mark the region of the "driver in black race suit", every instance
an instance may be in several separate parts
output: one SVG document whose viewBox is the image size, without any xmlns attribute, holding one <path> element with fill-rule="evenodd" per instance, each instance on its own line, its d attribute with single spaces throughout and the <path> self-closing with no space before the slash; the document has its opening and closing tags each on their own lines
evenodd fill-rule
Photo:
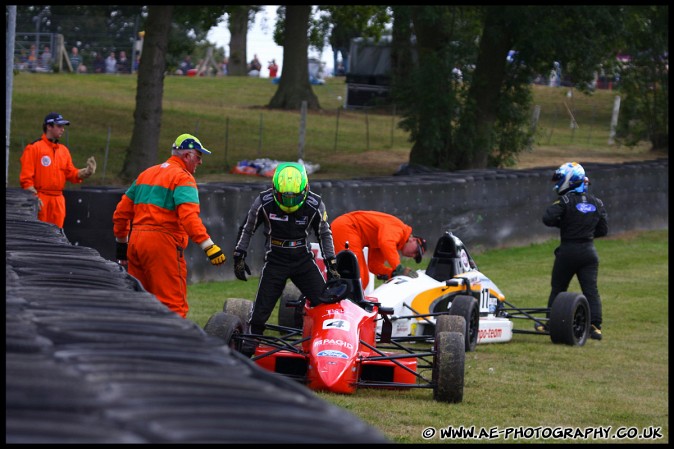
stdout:
<svg viewBox="0 0 674 449">
<path fill-rule="evenodd" d="M 545 225 L 560 228 L 560 246 L 554 250 L 555 258 L 551 279 L 551 291 L 548 302 L 549 309 L 557 294 L 566 291 L 572 278 L 576 275 L 584 295 L 589 303 L 591 318 L 590 338 L 597 340 L 602 340 L 602 305 L 597 286 L 599 259 L 593 240 L 608 234 L 607 214 L 602 201 L 589 193 L 587 189 L 589 181 L 582 166 L 575 162 L 562 163 L 551 179 L 555 182 L 554 191 L 561 196 L 546 209 L 542 220 Z"/>
<path fill-rule="evenodd" d="M 287 280 L 291 280 L 309 301 L 320 296 L 325 286 L 325 281 L 315 260 L 308 241 L 309 233 L 312 229 L 317 237 L 328 271 L 328 278 L 338 278 L 333 240 L 325 206 L 320 196 L 310 191 L 305 167 L 302 164 L 287 162 L 278 165 L 272 178 L 272 188 L 263 191 L 255 198 L 240 231 L 233 254 L 235 275 L 238 279 L 246 281 L 246 273 L 250 274 L 250 270 L 244 260 L 253 234 L 260 225 L 264 224 L 265 245 L 266 251 L 252 314 L 249 321 L 251 334 L 262 335 L 267 321 L 283 291 Z M 249 356 L 253 354 L 256 345 L 244 344 L 241 352 Z"/>
</svg>

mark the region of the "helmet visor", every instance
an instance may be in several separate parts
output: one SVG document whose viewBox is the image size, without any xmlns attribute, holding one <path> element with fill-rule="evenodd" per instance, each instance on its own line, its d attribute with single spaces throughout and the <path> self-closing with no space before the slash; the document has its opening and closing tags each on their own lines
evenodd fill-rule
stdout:
<svg viewBox="0 0 674 449">
<path fill-rule="evenodd" d="M 298 193 L 288 192 L 275 192 L 275 196 L 278 203 L 284 206 L 289 207 L 300 206 L 304 202 L 306 195 L 306 190 Z"/>
</svg>

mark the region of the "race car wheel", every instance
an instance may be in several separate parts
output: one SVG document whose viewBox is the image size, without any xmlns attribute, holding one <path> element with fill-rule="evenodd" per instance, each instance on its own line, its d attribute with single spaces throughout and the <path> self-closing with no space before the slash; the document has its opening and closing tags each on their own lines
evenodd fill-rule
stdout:
<svg viewBox="0 0 674 449">
<path fill-rule="evenodd" d="M 433 396 L 435 400 L 443 402 L 454 403 L 462 403 L 464 384 L 465 356 L 464 343 L 464 337 L 461 333 L 455 332 L 441 332 L 436 335 L 434 344 L 435 354 L 432 370 Z"/>
<path fill-rule="evenodd" d="M 467 330 L 464 335 L 465 343 L 465 351 L 470 352 L 474 351 L 476 347 L 479 330 L 479 308 L 477 300 L 474 297 L 465 295 L 458 295 L 453 300 L 449 312 L 450 315 L 457 315 L 461 316 L 465 319 Z"/>
<path fill-rule="evenodd" d="M 466 322 L 464 316 L 454 315 L 440 315 L 436 317 L 435 332 L 435 336 L 442 332 L 457 332 L 461 334 L 465 339 L 466 329 Z"/>
<path fill-rule="evenodd" d="M 241 298 L 229 298 L 224 301 L 223 308 L 223 312 L 232 315 L 239 317 L 244 329 L 244 333 L 248 333 L 248 322 L 252 312 L 253 304 L 251 301 Z"/>
<path fill-rule="evenodd" d="M 204 327 L 206 334 L 220 338 L 232 349 L 239 351 L 240 349 L 241 343 L 240 339 L 233 337 L 243 333 L 243 325 L 238 316 L 229 314 L 224 312 L 217 312 L 210 317 Z"/>
<path fill-rule="evenodd" d="M 590 313 L 589 304 L 584 295 L 578 293 L 568 292 L 562 292 L 556 296 L 551 308 L 548 325 L 552 342 L 556 344 L 563 344 L 575 346 L 583 346 L 586 342 L 589 335 L 590 325 Z"/>
<path fill-rule="evenodd" d="M 288 282 L 286 285 L 279 302 L 278 323 L 281 326 L 297 329 L 302 329 L 303 325 L 303 319 L 304 297 L 296 286 L 292 282 Z M 296 301 L 300 299 L 301 305 L 294 307 L 288 307 L 287 305 L 288 301 Z"/>
</svg>

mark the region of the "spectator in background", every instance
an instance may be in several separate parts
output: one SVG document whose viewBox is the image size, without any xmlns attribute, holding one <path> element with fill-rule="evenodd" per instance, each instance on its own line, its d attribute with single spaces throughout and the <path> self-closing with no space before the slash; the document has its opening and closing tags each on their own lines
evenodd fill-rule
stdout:
<svg viewBox="0 0 674 449">
<path fill-rule="evenodd" d="M 26 50 L 22 49 L 19 56 L 17 62 L 16 60 L 15 65 L 16 69 L 21 70 L 26 70 L 28 67 L 28 56 L 25 51 Z"/>
<path fill-rule="evenodd" d="M 106 63 L 101 54 L 96 54 L 94 61 L 93 66 L 94 73 L 98 73 L 102 74 L 105 73 L 106 69 Z"/>
<path fill-rule="evenodd" d="M 40 60 L 39 68 L 43 71 L 51 71 L 52 59 L 52 54 L 49 46 L 45 45 Z"/>
<path fill-rule="evenodd" d="M 79 73 L 79 69 L 81 62 L 81 58 L 77 47 L 72 47 L 71 52 L 71 54 L 69 58 L 73 73 Z"/>
<path fill-rule="evenodd" d="M 220 65 L 220 75 L 223 76 L 227 76 L 228 74 L 228 58 L 226 57 L 224 57 L 222 62 Z"/>
<path fill-rule="evenodd" d="M 105 60 L 105 73 L 108 74 L 113 74 L 117 73 L 117 61 L 116 57 L 115 52 L 110 52 L 108 57 Z"/>
<path fill-rule="evenodd" d="M 193 65 L 191 61 L 191 56 L 188 55 L 184 57 L 184 58 L 180 65 L 178 70 L 176 71 L 176 75 L 187 75 L 189 70 L 193 69 Z"/>
<path fill-rule="evenodd" d="M 140 54 L 137 54 L 135 60 L 133 64 L 133 72 L 136 73 L 138 72 L 140 61 Z"/>
<path fill-rule="evenodd" d="M 276 78 L 277 76 L 278 70 L 278 66 L 275 61 L 275 59 L 272 59 L 268 65 L 269 75 L 270 78 Z"/>
<path fill-rule="evenodd" d="M 117 62 L 117 70 L 119 73 L 126 74 L 130 73 L 130 62 L 127 58 L 126 52 L 124 51 L 120 51 L 119 58 Z"/>
<path fill-rule="evenodd" d="M 28 69 L 32 71 L 36 69 L 37 67 L 37 60 L 38 62 L 37 54 L 37 50 L 35 44 L 31 45 L 30 50 L 28 57 Z"/>
<path fill-rule="evenodd" d="M 258 54 L 255 54 L 253 59 L 248 65 L 248 75 L 250 76 L 254 76 L 259 77 L 260 75 L 260 71 L 262 67 L 257 55 Z"/>
</svg>

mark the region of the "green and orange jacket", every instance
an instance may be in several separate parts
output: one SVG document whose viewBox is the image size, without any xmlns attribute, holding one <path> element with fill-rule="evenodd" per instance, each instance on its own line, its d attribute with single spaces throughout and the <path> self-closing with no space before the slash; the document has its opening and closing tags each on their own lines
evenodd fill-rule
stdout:
<svg viewBox="0 0 674 449">
<path fill-rule="evenodd" d="M 113 232 L 118 242 L 127 242 L 131 226 L 135 229 L 166 232 L 174 236 L 177 245 L 185 249 L 190 238 L 196 245 L 211 239 L 200 217 L 198 189 L 194 178 L 180 158 L 172 155 L 166 162 L 151 167 L 142 172 L 123 195 L 113 215 Z"/>
</svg>

